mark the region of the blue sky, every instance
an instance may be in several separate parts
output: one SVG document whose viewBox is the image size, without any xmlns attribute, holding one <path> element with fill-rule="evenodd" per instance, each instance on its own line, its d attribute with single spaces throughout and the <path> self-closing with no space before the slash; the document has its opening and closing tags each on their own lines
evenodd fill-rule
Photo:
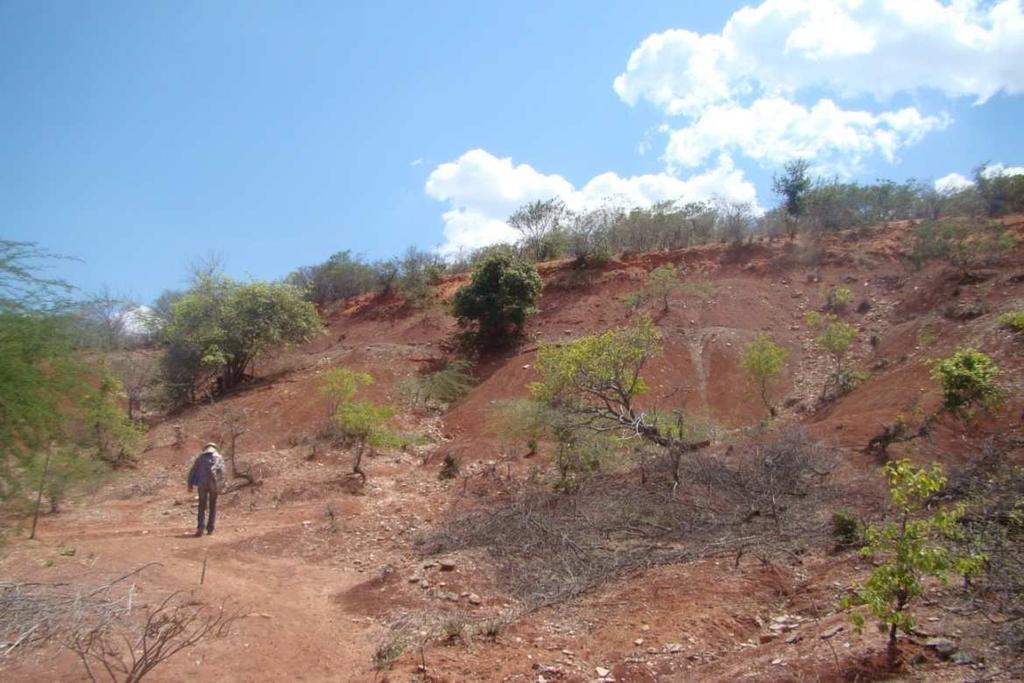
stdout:
<svg viewBox="0 0 1024 683">
<path fill-rule="evenodd" d="M 771 0 L 738 13 L 741 4 L 660 2 L 375 3 L 306 2 L 0 2 L 0 236 L 34 242 L 82 261 L 60 265 L 56 272 L 87 292 L 104 285 L 147 303 L 165 288 L 181 287 L 189 261 L 218 252 L 236 277 L 275 278 L 346 248 L 373 258 L 395 255 L 411 244 L 453 252 L 502 237 L 504 216 L 519 203 L 556 194 L 582 209 L 610 194 L 630 203 L 716 196 L 771 207 L 770 174 L 795 155 L 810 157 L 820 171 L 857 179 L 965 176 L 979 160 L 1020 166 L 1024 153 L 1019 128 L 1024 112 L 1024 26 L 1019 1 L 947 6 L 928 0 L 913 3 L 918 11 L 893 17 L 880 5 Z"/>
</svg>

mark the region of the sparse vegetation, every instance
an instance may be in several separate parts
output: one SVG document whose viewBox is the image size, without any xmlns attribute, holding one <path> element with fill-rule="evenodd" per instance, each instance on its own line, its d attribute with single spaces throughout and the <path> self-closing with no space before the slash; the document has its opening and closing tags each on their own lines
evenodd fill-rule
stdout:
<svg viewBox="0 0 1024 683">
<path fill-rule="evenodd" d="M 820 331 L 815 340 L 819 348 L 831 357 L 834 363 L 834 370 L 827 378 L 821 394 L 822 400 L 842 395 L 852 390 L 864 378 L 864 374 L 848 369 L 845 364 L 846 356 L 854 339 L 857 335 L 857 328 L 838 319 L 832 314 L 823 315 L 814 312 L 807 314 L 807 323 Z"/>
<path fill-rule="evenodd" d="M 406 378 L 399 384 L 398 389 L 405 402 L 413 408 L 430 407 L 442 409 L 466 395 L 472 388 L 475 382 L 472 372 L 473 363 L 464 359 L 453 359 L 442 369 L 423 375 L 417 375 Z"/>
</svg>

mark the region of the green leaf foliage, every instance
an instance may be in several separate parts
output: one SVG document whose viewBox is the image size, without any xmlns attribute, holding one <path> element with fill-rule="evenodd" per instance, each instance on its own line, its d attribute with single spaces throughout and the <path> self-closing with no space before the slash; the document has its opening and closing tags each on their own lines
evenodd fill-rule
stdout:
<svg viewBox="0 0 1024 683">
<path fill-rule="evenodd" d="M 1024 332 L 1024 310 L 1014 310 L 1000 315 L 997 321 L 999 325 L 1018 333 Z"/>
<path fill-rule="evenodd" d="M 997 410 L 1005 402 L 1006 394 L 996 381 L 1000 371 L 989 356 L 970 347 L 956 350 L 951 356 L 938 360 L 932 367 L 931 378 L 941 386 L 943 394 L 943 406 L 957 417 L 970 418 L 978 407 L 988 410 Z"/>
<path fill-rule="evenodd" d="M 536 269 L 532 264 L 504 254 L 496 254 L 479 265 L 473 274 L 471 283 L 459 289 L 453 299 L 453 312 L 462 325 L 476 324 L 479 338 L 483 343 L 494 344 L 509 334 L 518 334 L 525 323 L 527 316 L 532 313 L 541 288 L 541 279 Z"/>
<path fill-rule="evenodd" d="M 218 275 L 203 279 L 174 303 L 164 333 L 168 350 L 164 363 L 164 376 L 177 399 L 193 400 L 196 389 L 215 376 L 221 389 L 229 389 L 241 382 L 253 361 L 269 349 L 283 345 L 307 341 L 322 327 L 313 304 L 303 300 L 300 291 L 292 285 L 260 282 L 238 283 Z"/>
<path fill-rule="evenodd" d="M 985 559 L 983 555 L 958 556 L 950 550 L 949 540 L 959 538 L 961 534 L 957 523 L 964 510 L 962 505 L 925 515 L 924 511 L 930 498 L 945 488 L 947 481 L 939 464 L 933 464 L 931 468 L 918 468 L 905 460 L 889 462 L 883 469 L 889 484 L 890 501 L 896 517 L 892 522 L 869 525 L 864 532 L 866 543 L 861 553 L 874 558 L 876 567 L 865 584 L 855 586 L 853 596 L 842 601 L 845 608 L 864 604 L 878 621 L 880 630 L 889 632 L 889 655 L 895 657 L 897 632 L 910 633 L 916 624 L 909 606 L 924 590 L 923 582 L 926 577 L 934 577 L 945 583 L 951 574 L 967 576 L 980 572 Z M 864 614 L 855 613 L 850 616 L 857 629 L 864 628 Z"/>
<path fill-rule="evenodd" d="M 633 398 L 644 393 L 648 387 L 639 375 L 647 361 L 661 349 L 661 333 L 646 315 L 632 326 L 612 330 L 560 346 L 549 344 L 540 345 L 537 355 L 536 367 L 543 380 L 531 385 L 531 392 L 536 399 L 546 402 L 559 402 L 572 405 L 591 405 L 600 410 L 613 406 L 628 407 Z"/>
<path fill-rule="evenodd" d="M 773 418 L 776 412 L 769 395 L 770 386 L 780 375 L 788 355 L 787 351 L 778 345 L 766 334 L 761 334 L 748 344 L 741 359 L 741 366 L 748 379 L 757 389 L 762 401 Z"/>
</svg>

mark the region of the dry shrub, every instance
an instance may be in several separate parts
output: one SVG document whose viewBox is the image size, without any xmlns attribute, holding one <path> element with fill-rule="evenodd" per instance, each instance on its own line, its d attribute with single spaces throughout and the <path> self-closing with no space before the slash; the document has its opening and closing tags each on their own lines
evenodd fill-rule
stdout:
<svg viewBox="0 0 1024 683">
<path fill-rule="evenodd" d="M 101 629 L 130 613 L 135 590 L 129 579 L 155 563 L 150 563 L 127 574 L 96 584 L 67 581 L 45 583 L 39 582 L 0 582 L 0 640 L 4 643 L 0 649 L 0 661 L 52 640 L 62 638 L 79 631 Z"/>
<path fill-rule="evenodd" d="M 973 578 L 959 597 L 961 610 L 982 615 L 976 635 L 986 641 L 998 643 L 1008 648 L 1014 655 L 1016 672 L 1024 674 L 1024 468 L 1014 463 L 1013 453 L 1024 449 L 1024 440 L 994 440 L 985 446 L 980 456 L 953 474 L 946 495 L 964 503 L 967 509 L 960 522 L 964 532 L 961 542 L 966 544 L 969 551 L 983 553 L 987 556 L 985 570 L 979 577 Z"/>
<path fill-rule="evenodd" d="M 496 561 L 500 580 L 526 610 L 567 600 L 610 579 L 657 565 L 685 561 L 714 554 L 752 554 L 767 562 L 801 553 L 810 544 L 829 540 L 828 517 L 839 493 L 827 482 L 832 456 L 800 430 L 787 430 L 771 439 L 735 446 L 726 456 L 688 453 L 682 459 L 680 488 L 672 490 L 674 458 L 666 456 L 656 461 L 645 485 L 613 474 L 595 475 L 569 495 L 557 493 L 537 482 L 513 480 L 499 497 L 477 505 L 464 500 L 451 510 L 444 523 L 421 541 L 420 550 L 425 556 L 480 548 Z"/>
</svg>

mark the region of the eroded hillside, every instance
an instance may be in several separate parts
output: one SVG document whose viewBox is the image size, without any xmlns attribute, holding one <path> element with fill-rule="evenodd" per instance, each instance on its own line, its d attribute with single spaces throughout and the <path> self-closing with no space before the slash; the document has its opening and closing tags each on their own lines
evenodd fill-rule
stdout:
<svg viewBox="0 0 1024 683">
<path fill-rule="evenodd" d="M 501 509 L 537 483 L 555 501 L 573 499 L 550 491 L 550 444 L 540 443 L 537 454 L 502 428 L 501 406 L 529 395 L 538 344 L 563 343 L 625 324 L 648 312 L 664 336 L 663 350 L 645 367 L 644 409 L 680 412 L 715 438 L 707 457 L 741 463 L 751 449 L 799 425 L 828 452 L 834 504 L 877 519 L 885 496 L 876 457 L 864 452 L 869 441 L 899 417 L 930 414 L 941 402 L 927 364 L 961 346 L 978 347 L 997 361 L 1009 399 L 1001 412 L 968 424 L 939 417 L 926 437 L 889 447 L 889 456 L 962 467 L 998 439 L 1009 460 L 1024 456 L 1024 341 L 996 322 L 1001 312 L 1024 307 L 1024 247 L 1019 245 L 999 263 L 964 272 L 939 261 L 914 270 L 904 260 L 910 226 L 899 224 L 867 234 L 839 234 L 819 242 L 765 241 L 623 257 L 587 270 L 568 262 L 543 264 L 543 294 L 521 345 L 476 359 L 474 390 L 442 413 L 404 410 L 394 424 L 411 437 L 405 447 L 383 450 L 364 464 L 370 478 L 360 489 L 346 475 L 351 454 L 323 437 L 328 408 L 317 387 L 328 369 L 343 366 L 369 372 L 375 380 L 365 396 L 397 405 L 400 380 L 437 367 L 455 355 L 457 327 L 442 303 L 467 276 L 450 278 L 436 288 L 434 303 L 421 309 L 368 297 L 325 311 L 327 330 L 319 339 L 261 362 L 256 379 L 227 397 L 154 423 L 141 464 L 41 521 L 37 541 L 12 540 L 2 561 L 5 580 L 97 585 L 153 562 L 128 580 L 138 611 L 173 591 L 192 591 L 205 604 L 238 604 L 248 613 L 224 640 L 205 640 L 154 671 L 151 680 L 336 680 L 529 681 L 836 680 L 878 676 L 885 639 L 872 630 L 855 636 L 837 601 L 870 567 L 855 551 L 835 552 L 819 536 L 828 534 L 829 502 L 786 504 L 801 524 L 768 551 L 753 540 L 764 521 L 741 520 L 724 531 L 698 509 L 682 528 L 641 547 L 620 517 L 601 559 L 647 552 L 651 560 L 611 563 L 598 582 L 581 569 L 580 589 L 551 604 L 531 603 L 505 559 L 482 542 L 461 551 L 437 541 L 438 530 L 468 514 Z M 195 540 L 193 500 L 184 490 L 187 465 L 206 440 L 224 442 L 227 415 L 244 415 L 236 456 L 259 482 L 221 496 L 221 523 L 215 535 Z M 1007 654 L 970 639 L 974 622 L 927 599 L 920 609 L 925 632 L 964 639 L 970 662 L 946 663 L 920 643 L 908 643 L 906 677 L 951 681 L 1005 671 Z M 818 402 L 829 366 L 804 318 L 837 286 L 853 293 L 840 317 L 858 330 L 849 361 L 867 374 L 858 387 L 834 401 Z M 738 366 L 745 345 L 764 331 L 790 352 L 778 394 L 780 415 L 769 427 L 761 424 L 767 412 Z M 51 642 L 0 663 L 6 680 L 83 680 L 83 670 L 75 654 Z M 609 508 L 643 504 L 636 471 L 625 465 L 600 479 L 576 504 L 596 520 Z M 665 310 L 653 303 L 633 312 L 623 298 L 641 288 L 650 270 L 674 263 L 684 273 Z M 661 511 L 654 496 L 635 518 L 649 536 Z M 440 461 L 450 453 L 462 464 L 458 479 L 438 481 Z M 557 516 L 537 518 L 537 525 L 572 524 Z M 1024 243 L 1024 220 L 1006 221 Z M 541 557 L 522 571 L 544 571 Z"/>
</svg>

